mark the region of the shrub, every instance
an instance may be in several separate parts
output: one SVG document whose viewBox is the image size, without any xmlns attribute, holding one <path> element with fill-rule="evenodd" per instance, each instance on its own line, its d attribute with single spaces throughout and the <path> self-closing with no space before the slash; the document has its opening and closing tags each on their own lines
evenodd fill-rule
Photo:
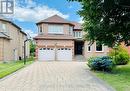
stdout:
<svg viewBox="0 0 130 91">
<path fill-rule="evenodd" d="M 114 67 L 115 66 L 113 62 L 110 58 L 111 57 L 105 56 L 101 57 L 93 57 L 88 60 L 88 65 L 91 69 L 92 70 L 103 71 L 107 71 L 105 72 L 111 71 Z"/>
<path fill-rule="evenodd" d="M 129 55 L 127 50 L 122 46 L 118 46 L 117 49 L 113 49 L 109 54 L 110 57 L 112 58 L 116 65 L 124 65 L 128 63 L 129 61 Z"/>
</svg>

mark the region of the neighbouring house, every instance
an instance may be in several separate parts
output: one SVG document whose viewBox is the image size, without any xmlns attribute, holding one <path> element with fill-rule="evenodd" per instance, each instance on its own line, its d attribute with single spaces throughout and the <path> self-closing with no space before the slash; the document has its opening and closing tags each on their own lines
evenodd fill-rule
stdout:
<svg viewBox="0 0 130 91">
<path fill-rule="evenodd" d="M 78 55 L 82 55 L 87 59 L 90 57 L 94 56 L 98 56 L 107 55 L 107 54 L 109 51 L 108 47 L 101 45 L 97 45 L 95 42 L 94 44 L 90 46 L 88 41 L 84 41 L 83 39 L 83 35 L 86 34 L 82 31 L 82 27 L 80 23 L 75 22 L 71 22 L 67 20 L 66 20 L 61 17 L 57 15 L 55 15 L 39 22 L 36 24 L 38 28 L 38 35 L 34 38 L 36 42 L 36 56 L 38 60 L 44 60 L 42 61 L 53 60 L 75 60 L 75 56 Z"/>
<path fill-rule="evenodd" d="M 21 28 L 12 22 L 6 19 L 2 18 L 0 18 L 0 61 L 10 61 L 22 59 L 24 54 L 24 42 L 27 38 L 27 34 L 22 31 Z M 29 50 L 30 52 L 29 47 L 29 41 L 26 45 L 26 55 L 28 58 L 30 54 L 28 53 L 30 53 Z"/>
</svg>

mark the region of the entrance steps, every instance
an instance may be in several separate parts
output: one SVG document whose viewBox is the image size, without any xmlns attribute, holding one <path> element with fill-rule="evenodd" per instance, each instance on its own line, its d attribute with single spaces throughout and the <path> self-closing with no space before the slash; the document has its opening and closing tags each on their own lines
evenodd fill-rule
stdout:
<svg viewBox="0 0 130 91">
<path fill-rule="evenodd" d="M 82 62 L 86 62 L 86 60 L 84 56 L 82 55 L 75 55 L 75 59 L 74 57 L 75 61 Z"/>
</svg>

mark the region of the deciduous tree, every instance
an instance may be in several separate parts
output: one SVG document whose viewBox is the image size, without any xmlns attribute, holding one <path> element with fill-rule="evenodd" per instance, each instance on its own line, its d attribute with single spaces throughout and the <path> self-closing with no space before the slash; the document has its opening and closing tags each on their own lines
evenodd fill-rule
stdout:
<svg viewBox="0 0 130 91">
<path fill-rule="evenodd" d="M 108 46 L 111 47 L 115 46 L 115 44 L 121 44 L 119 43 L 124 42 L 126 45 L 130 45 L 130 0 L 68 0 L 71 1 L 77 1 L 81 3 L 82 7 L 83 8 L 79 11 L 78 12 L 81 17 L 83 17 L 84 24 L 83 25 L 83 30 L 86 32 L 85 39 L 90 41 L 92 43 L 96 41 L 98 41 L 100 43 Z"/>
</svg>

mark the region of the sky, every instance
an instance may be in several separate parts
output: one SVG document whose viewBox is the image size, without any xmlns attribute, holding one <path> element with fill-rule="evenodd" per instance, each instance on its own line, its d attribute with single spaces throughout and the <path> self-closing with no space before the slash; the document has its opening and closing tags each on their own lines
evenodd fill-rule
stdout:
<svg viewBox="0 0 130 91">
<path fill-rule="evenodd" d="M 80 3 L 76 2 L 69 2 L 66 0 L 15 0 L 15 10 L 14 14 L 10 15 L 9 14 L 7 15 L 3 15 L 13 21 L 14 23 L 21 27 L 23 31 L 27 33 L 32 37 L 36 36 L 37 34 L 37 28 L 36 24 L 37 22 L 45 19 L 56 14 L 68 20 L 73 21 L 74 21 L 82 23 L 82 19 L 77 13 L 77 11 L 81 9 L 81 7 Z"/>
</svg>

